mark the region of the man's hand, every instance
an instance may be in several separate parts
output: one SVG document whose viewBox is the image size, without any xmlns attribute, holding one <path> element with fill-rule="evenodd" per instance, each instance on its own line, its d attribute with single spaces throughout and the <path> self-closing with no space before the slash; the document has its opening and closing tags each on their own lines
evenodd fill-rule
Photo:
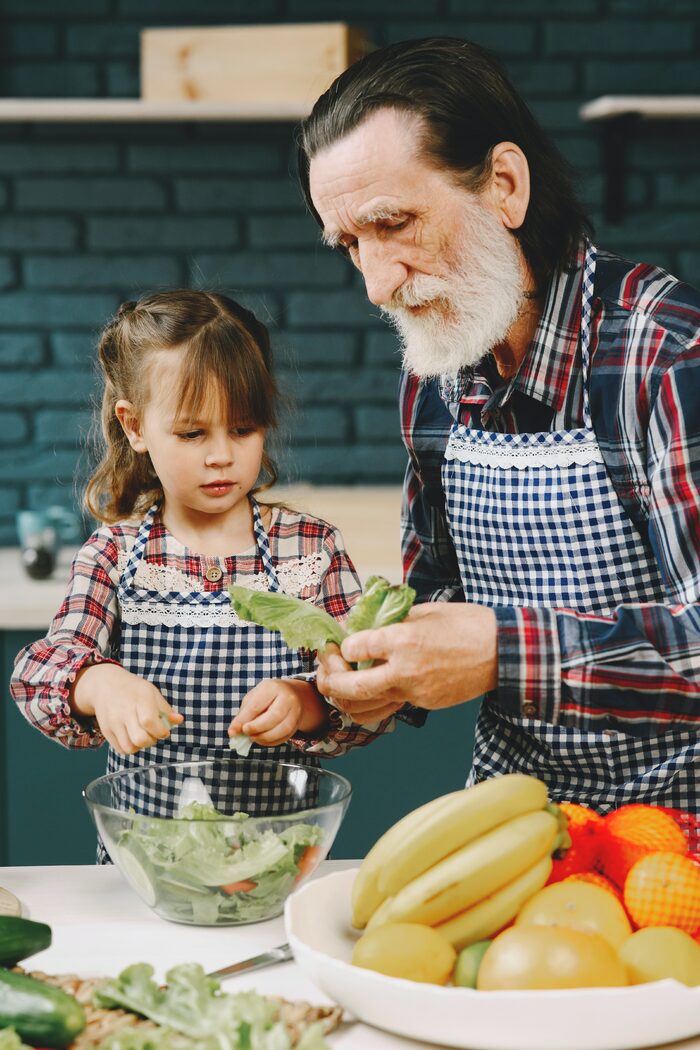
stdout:
<svg viewBox="0 0 700 1050">
<path fill-rule="evenodd" d="M 343 641 L 340 652 L 330 645 L 319 657 L 318 688 L 356 721 L 367 721 L 393 713 L 405 702 L 430 710 L 453 706 L 471 700 L 497 686 L 497 624 L 494 612 L 483 606 L 446 603 L 432 603 L 414 607 L 404 622 L 351 635 Z M 358 662 L 367 660 L 382 661 L 375 666 L 365 670 L 353 671 L 346 661 Z"/>
<path fill-rule="evenodd" d="M 132 754 L 168 737 L 172 727 L 183 722 L 183 716 L 172 708 L 155 685 L 113 663 L 105 663 L 86 666 L 78 674 L 72 688 L 70 701 L 72 710 L 79 716 L 94 716 L 102 735 L 120 755 Z"/>
<path fill-rule="evenodd" d="M 323 700 L 312 683 L 301 680 L 278 680 L 264 680 L 246 695 L 237 714 L 227 730 L 230 737 L 243 732 L 257 744 L 265 746 L 277 746 L 287 741 L 298 732 L 322 734 L 327 725 L 327 711 Z"/>
</svg>

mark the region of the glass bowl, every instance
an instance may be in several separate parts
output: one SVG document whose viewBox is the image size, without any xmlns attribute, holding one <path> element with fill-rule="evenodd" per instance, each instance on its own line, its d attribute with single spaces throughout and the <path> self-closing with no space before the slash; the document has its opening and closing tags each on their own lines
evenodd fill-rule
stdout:
<svg viewBox="0 0 700 1050">
<path fill-rule="evenodd" d="M 82 792 L 108 855 L 146 905 L 165 920 L 198 925 L 239 925 L 266 920 L 281 914 L 288 895 L 302 883 L 328 854 L 350 801 L 352 785 L 343 777 L 322 768 L 227 755 L 220 758 L 135 767 L 92 780 Z"/>
</svg>

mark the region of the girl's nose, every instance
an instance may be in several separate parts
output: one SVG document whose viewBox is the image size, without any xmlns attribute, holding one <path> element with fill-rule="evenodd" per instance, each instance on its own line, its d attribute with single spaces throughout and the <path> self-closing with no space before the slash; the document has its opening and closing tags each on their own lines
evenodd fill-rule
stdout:
<svg viewBox="0 0 700 1050">
<path fill-rule="evenodd" d="M 212 440 L 205 457 L 206 466 L 222 466 L 229 465 L 233 460 L 233 443 L 229 435 Z"/>
</svg>

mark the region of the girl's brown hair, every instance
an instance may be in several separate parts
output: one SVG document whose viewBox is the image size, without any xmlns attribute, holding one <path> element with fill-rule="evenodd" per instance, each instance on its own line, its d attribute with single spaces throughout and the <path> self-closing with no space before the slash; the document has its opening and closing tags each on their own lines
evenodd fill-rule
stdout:
<svg viewBox="0 0 700 1050">
<path fill-rule="evenodd" d="M 104 382 L 100 419 L 101 459 L 86 488 L 84 505 L 97 520 L 110 523 L 145 511 L 155 499 L 162 497 L 162 488 L 147 454 L 134 452 L 114 412 L 117 400 L 127 399 L 140 417 L 149 399 L 148 356 L 152 351 L 186 348 L 177 400 L 189 418 L 196 418 L 212 388 L 219 392 L 232 426 L 250 425 L 267 429 L 276 426 L 277 389 L 272 371 L 272 356 L 268 330 L 252 313 L 225 295 L 193 290 L 176 290 L 152 294 L 134 302 L 125 302 L 103 331 L 98 346 L 98 358 Z M 262 460 L 261 483 L 254 491 L 269 487 L 277 480 L 276 467 L 265 451 Z"/>
</svg>

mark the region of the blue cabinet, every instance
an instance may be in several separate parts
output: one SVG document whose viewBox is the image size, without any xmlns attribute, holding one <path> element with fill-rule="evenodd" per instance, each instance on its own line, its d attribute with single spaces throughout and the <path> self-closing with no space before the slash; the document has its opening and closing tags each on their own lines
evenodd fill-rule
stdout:
<svg viewBox="0 0 700 1050">
<path fill-rule="evenodd" d="M 16 652 L 42 632 L 8 631 L 0 633 L 5 703 L 0 708 L 0 865 L 80 864 L 95 861 L 95 831 L 80 792 L 86 783 L 105 772 L 106 750 L 68 750 L 44 737 L 29 725 L 9 697 L 7 686 Z M 348 778 L 353 786 L 353 799 L 333 850 L 335 859 L 361 857 L 384 830 L 398 818 L 425 801 L 463 785 L 470 766 L 477 704 L 469 704 L 430 715 L 422 730 L 399 725 L 393 734 L 325 764 Z"/>
</svg>

